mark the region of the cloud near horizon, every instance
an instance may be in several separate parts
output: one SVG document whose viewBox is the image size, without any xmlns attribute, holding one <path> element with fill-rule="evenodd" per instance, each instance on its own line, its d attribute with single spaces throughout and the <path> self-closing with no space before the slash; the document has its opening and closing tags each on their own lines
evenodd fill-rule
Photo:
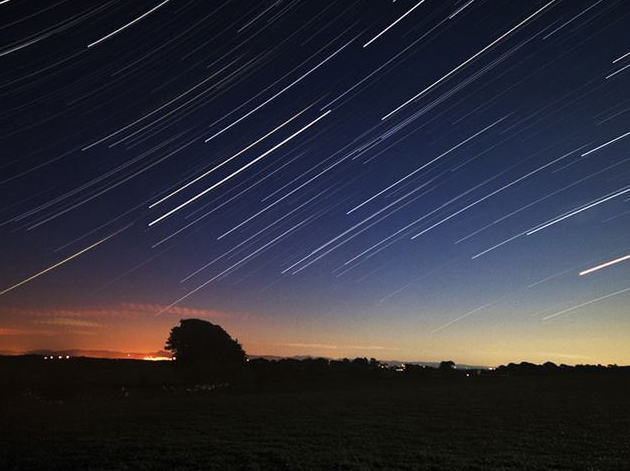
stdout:
<svg viewBox="0 0 630 471">
<path fill-rule="evenodd" d="M 393 351 L 397 351 L 401 348 L 383 346 L 373 345 L 334 345 L 330 344 L 310 343 L 287 343 L 281 345 L 285 346 L 303 348 L 317 348 L 333 350 L 347 349 L 358 350 L 374 350 Z"/>
<path fill-rule="evenodd" d="M 96 317 L 123 318 L 139 318 L 154 315 L 166 306 L 161 304 L 141 303 L 122 303 L 113 306 L 76 308 L 69 309 L 63 308 L 24 309 L 20 308 L 6 308 L 1 310 L 0 314 L 6 314 L 11 317 L 16 316 L 23 317 L 43 317 L 49 319 L 63 319 L 64 321 L 55 321 L 51 320 L 37 321 L 33 323 L 62 325 L 65 320 L 68 325 L 82 325 L 72 323 L 71 319 L 88 319 Z M 186 307 L 175 306 L 164 310 L 163 314 L 170 314 L 183 317 L 214 318 L 233 318 L 236 314 L 223 311 Z M 92 326 L 98 326 L 94 322 Z M 87 327 L 88 324 L 81 324 Z"/>
<path fill-rule="evenodd" d="M 55 331 L 45 330 L 26 329 L 20 328 L 8 328 L 0 327 L 0 337 L 5 336 L 18 336 L 29 335 L 27 336 L 36 335 L 55 335 Z"/>
<path fill-rule="evenodd" d="M 57 318 L 45 319 L 37 320 L 33 321 L 33 324 L 44 325 L 67 326 L 76 327 L 99 327 L 103 324 L 82 319 L 72 318 L 59 317 Z"/>
<path fill-rule="evenodd" d="M 165 310 L 162 316 L 155 316 L 165 305 L 145 303 L 118 303 L 107 306 L 102 306 L 68 308 L 64 307 L 22 308 L 8 307 L 0 309 L 0 337 L 6 339 L 3 343 L 13 349 L 23 350 L 41 348 L 87 348 L 84 338 L 98 339 L 97 343 L 104 347 L 131 349 L 137 348 L 141 350 L 154 349 L 161 345 L 169 327 L 164 324 L 175 324 L 173 317 L 179 319 L 192 317 L 213 320 L 234 319 L 236 314 L 216 310 L 177 306 Z M 149 323 L 141 330 L 134 334 L 129 329 L 129 322 Z M 112 343 L 113 336 L 122 340 Z M 68 339 L 62 342 L 62 338 Z"/>
</svg>

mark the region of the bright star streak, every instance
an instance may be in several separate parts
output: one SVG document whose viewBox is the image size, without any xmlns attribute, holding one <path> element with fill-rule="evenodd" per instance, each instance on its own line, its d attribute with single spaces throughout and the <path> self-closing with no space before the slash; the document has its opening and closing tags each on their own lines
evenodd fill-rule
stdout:
<svg viewBox="0 0 630 471">
<path fill-rule="evenodd" d="M 205 282 L 178 299 L 155 314 L 156 316 L 175 306 L 176 305 L 193 294 L 202 289 L 210 283 L 236 267 L 263 250 L 264 249 L 300 227 L 314 216 L 310 216 L 296 225 L 285 231 L 250 254 Z"/>
<path fill-rule="evenodd" d="M 595 152 L 619 140 L 630 135 L 630 131 L 609 141 L 597 147 L 582 154 L 581 153 L 581 157 L 583 157 Z"/>
<path fill-rule="evenodd" d="M 289 141 L 310 127 L 329 114 L 330 110 L 325 113 L 314 120 L 310 123 L 279 143 L 258 157 L 231 174 L 221 180 L 168 212 L 148 224 L 148 226 L 151 226 L 171 215 L 199 198 L 217 187 L 245 170 L 249 167 Z"/>
<path fill-rule="evenodd" d="M 603 1 L 604 0 L 599 0 L 599 1 L 592 5 L 587 8 L 569 20 L 568 20 L 543 37 L 543 41 L 547 39 L 558 31 L 574 21 L 579 18 L 593 8 Z"/>
<path fill-rule="evenodd" d="M 305 112 L 308 108 L 308 106 L 272 130 L 227 159 L 206 172 L 197 177 L 186 184 L 150 205 L 149 208 L 152 208 L 163 202 L 169 198 L 195 183 L 239 156 L 266 138 L 292 121 Z"/>
<path fill-rule="evenodd" d="M 619 196 L 626 193 L 630 192 L 630 188 L 626 188 L 609 196 L 589 204 L 579 209 L 571 211 L 563 216 L 554 219 L 526 233 L 528 236 L 540 231 L 548 227 L 556 224 L 566 219 L 582 212 L 603 203 Z"/>
<path fill-rule="evenodd" d="M 166 0 L 161 3 L 125 25 L 112 32 L 92 43 L 88 44 L 87 48 L 92 47 L 104 41 L 134 24 L 147 16 L 161 7 L 165 4 L 171 0 Z"/>
<path fill-rule="evenodd" d="M 448 17 L 449 20 L 454 18 L 456 16 L 462 11 L 472 4 L 475 0 L 469 0 L 468 2 L 459 8 L 453 13 Z"/>
<path fill-rule="evenodd" d="M 411 238 L 412 240 L 420 236 L 454 217 L 471 208 L 491 197 L 501 192 L 527 178 L 539 172 L 571 154 L 566 154 L 528 173 L 511 182 L 468 205 L 447 217 L 420 232 L 412 237 Z"/>
<path fill-rule="evenodd" d="M 627 69 L 630 67 L 630 64 L 627 64 L 627 65 L 616 71 L 606 76 L 605 79 L 609 79 Z"/>
<path fill-rule="evenodd" d="M 231 233 L 244 225 L 268 210 L 272 207 L 284 200 L 310 183 L 321 176 L 329 171 L 347 159 L 349 155 L 347 155 L 340 159 L 339 160 L 312 177 L 308 180 L 286 194 L 265 207 L 253 215 L 243 221 L 218 237 L 217 240 L 220 240 Z"/>
<path fill-rule="evenodd" d="M 580 277 L 588 274 L 602 269 L 630 259 L 630 254 L 625 256 L 624 256 L 608 262 L 602 264 L 583 271 L 579 273 Z"/>
<path fill-rule="evenodd" d="M 594 303 L 625 293 L 630 291 L 630 287 L 623 289 L 607 295 L 603 296 L 597 298 L 577 305 L 560 311 L 545 317 L 542 319 L 545 321 L 556 317 L 573 311 Z"/>
<path fill-rule="evenodd" d="M 630 51 L 626 53 L 611 62 L 614 64 L 624 59 L 629 56 L 630 56 Z"/>
<path fill-rule="evenodd" d="M 425 2 L 425 0 L 421 0 L 421 1 L 392 23 L 387 27 L 366 43 L 363 45 L 363 49 L 369 45 L 385 33 L 403 19 L 412 12 L 418 7 Z"/>
<path fill-rule="evenodd" d="M 236 250 L 257 236 L 268 230 L 282 221 L 323 194 L 323 191 L 317 194 L 284 215 L 278 219 L 277 219 L 252 235 L 221 255 L 212 260 L 190 274 L 181 280 L 180 283 L 186 282 L 188 280 L 217 261 L 223 258 Z"/>
<path fill-rule="evenodd" d="M 29 282 L 54 269 L 70 261 L 88 251 L 96 247 L 110 239 L 116 235 L 122 232 L 131 226 L 133 224 L 130 224 L 91 245 L 70 256 L 43 270 L 11 286 L 0 292 L 0 296 L 20 286 Z"/>
<path fill-rule="evenodd" d="M 463 145 L 504 120 L 511 115 L 507 115 L 481 130 L 466 139 L 433 159 L 405 176 L 369 198 L 346 213 L 348 215 L 355 211 L 379 196 L 395 186 L 406 180 L 417 173 Z"/>
<path fill-rule="evenodd" d="M 332 54 L 298 78 L 265 101 L 247 113 L 231 123 L 205 140 L 207 142 L 222 134 L 267 104 L 292 87 L 298 83 L 327 62 L 353 42 L 357 38 L 355 37 L 338 49 Z"/>
<path fill-rule="evenodd" d="M 284 274 L 312 256 L 316 254 L 345 235 L 367 222 L 371 220 L 391 207 L 397 204 L 415 192 L 427 185 L 428 183 L 422 185 L 394 201 L 378 211 L 352 226 L 351 227 L 314 250 L 310 253 L 282 271 L 281 273 Z M 312 263 L 312 262 L 297 270 L 294 274 L 308 266 Z M 315 261 L 320 259 L 322 257 L 318 257 Z M 351 238 L 356 237 L 357 234 Z"/>
<path fill-rule="evenodd" d="M 408 100 L 381 118 L 381 120 L 385 120 L 412 102 L 444 81 L 481 55 L 506 37 L 529 21 L 551 5 L 556 2 L 556 0 L 552 0 L 534 13 L 506 32 L 465 61 L 456 67 L 436 81 Z"/>
</svg>

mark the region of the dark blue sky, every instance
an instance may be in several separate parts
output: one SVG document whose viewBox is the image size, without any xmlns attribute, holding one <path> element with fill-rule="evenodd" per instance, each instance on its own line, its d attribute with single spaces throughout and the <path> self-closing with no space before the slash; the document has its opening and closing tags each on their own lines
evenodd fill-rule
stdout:
<svg viewBox="0 0 630 471">
<path fill-rule="evenodd" d="M 249 352 L 434 360 L 449 357 L 461 362 L 490 364 L 518 360 L 584 363 L 630 362 L 628 306 L 630 295 L 630 171 L 630 8 L 625 1 L 333 1 L 218 2 L 182 1 L 43 2 L 14 0 L 0 4 L 0 351 L 52 347 L 159 349 L 169 329 L 181 316 L 200 316 L 216 320 L 241 339 Z"/>
</svg>

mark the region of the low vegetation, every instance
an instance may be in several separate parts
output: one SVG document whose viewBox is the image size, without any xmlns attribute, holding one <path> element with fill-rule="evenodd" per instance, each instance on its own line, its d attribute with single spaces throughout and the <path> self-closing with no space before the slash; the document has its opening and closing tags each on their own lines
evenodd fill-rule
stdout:
<svg viewBox="0 0 630 471">
<path fill-rule="evenodd" d="M 445 361 L 435 368 L 418 365 L 385 365 L 374 359 L 334 360 L 318 359 L 246 360 L 239 345 L 222 330 L 211 329 L 232 354 L 230 369 L 214 363 L 207 370 L 188 357 L 184 363 L 76 358 L 46 360 L 40 356 L 0 357 L 0 470 L 297 470 L 459 470 L 463 471 L 536 470 L 623 470 L 630 464 L 630 368 L 622 367 L 512 364 L 492 370 L 458 369 L 453 362 Z M 179 329 L 168 344 L 186 359 Z M 212 349 L 196 350 L 202 356 Z"/>
</svg>

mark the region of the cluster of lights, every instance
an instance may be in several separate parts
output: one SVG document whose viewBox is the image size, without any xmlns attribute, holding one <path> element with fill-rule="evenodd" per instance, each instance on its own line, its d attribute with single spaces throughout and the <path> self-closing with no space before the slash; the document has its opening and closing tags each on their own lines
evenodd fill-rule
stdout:
<svg viewBox="0 0 630 471">
<path fill-rule="evenodd" d="M 171 361 L 175 360 L 175 357 L 155 356 L 147 356 L 143 357 L 143 360 L 148 361 Z"/>
<path fill-rule="evenodd" d="M 49 360 L 60 359 L 58 360 L 65 359 L 70 359 L 70 356 L 67 355 L 65 356 L 60 355 L 56 357 L 52 355 L 50 356 L 44 356 L 44 360 Z"/>
</svg>

